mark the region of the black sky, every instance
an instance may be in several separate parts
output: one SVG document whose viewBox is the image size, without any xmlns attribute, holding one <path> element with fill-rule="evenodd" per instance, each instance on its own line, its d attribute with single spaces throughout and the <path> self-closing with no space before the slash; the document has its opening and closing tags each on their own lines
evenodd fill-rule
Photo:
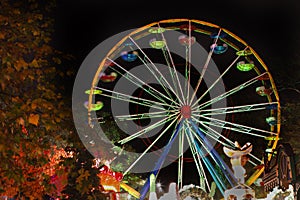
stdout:
<svg viewBox="0 0 300 200">
<path fill-rule="evenodd" d="M 190 18 L 210 22 L 225 28 L 237 35 L 249 44 L 264 60 L 264 57 L 276 57 L 280 56 L 284 57 L 296 51 L 295 41 L 300 39 L 300 15 L 298 10 L 300 4 L 295 1 L 273 1 L 269 0 L 235 1 L 181 1 L 180 3 L 173 1 L 139 1 L 135 0 L 129 1 L 122 1 L 112 0 L 108 1 L 92 0 L 64 0 L 58 2 L 55 17 L 55 42 L 59 48 L 73 54 L 78 58 L 78 62 L 81 62 L 90 51 L 101 42 L 107 38 L 113 35 L 126 30 L 143 26 L 149 23 L 165 19 L 178 18 Z"/>
</svg>

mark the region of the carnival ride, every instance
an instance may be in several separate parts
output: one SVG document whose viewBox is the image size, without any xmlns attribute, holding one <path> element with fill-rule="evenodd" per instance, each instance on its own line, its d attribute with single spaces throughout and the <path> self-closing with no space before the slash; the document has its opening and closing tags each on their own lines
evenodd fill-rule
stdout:
<svg viewBox="0 0 300 200">
<path fill-rule="evenodd" d="M 264 151 L 274 152 L 278 143 L 280 131 L 280 107 L 279 98 L 274 81 L 266 65 L 253 48 L 240 38 L 228 30 L 215 24 L 193 19 L 170 19 L 151 23 L 131 32 L 115 44 L 100 63 L 98 68 L 93 77 L 92 85 L 87 89 L 88 101 L 84 103 L 88 111 L 88 123 L 92 127 L 97 123 L 103 109 L 111 113 L 118 127 L 129 135 L 119 141 L 119 145 L 132 144 L 142 148 L 138 158 L 123 172 L 123 176 L 129 173 L 139 166 L 147 165 L 148 171 L 157 178 L 161 169 L 166 166 L 166 161 L 178 163 L 178 173 L 177 184 L 179 188 L 183 188 L 187 184 L 184 178 L 186 174 L 185 166 L 187 162 L 194 162 L 198 178 L 197 184 L 208 194 L 211 190 L 211 182 L 215 183 L 219 192 L 224 195 L 228 188 L 238 187 L 240 183 L 234 175 L 227 158 L 222 157 L 222 146 L 231 149 L 236 149 L 236 140 L 242 144 L 250 141 L 253 145 L 253 150 L 249 155 L 248 161 L 250 170 L 243 185 L 249 187 L 263 174 L 265 167 L 264 163 L 271 161 L 272 153 L 264 154 Z M 149 191 L 150 183 L 150 177 L 146 182 L 139 194 L 139 199 L 145 199 Z M 157 160 L 152 159 L 153 165 L 144 163 L 149 152 L 154 152 Z"/>
</svg>

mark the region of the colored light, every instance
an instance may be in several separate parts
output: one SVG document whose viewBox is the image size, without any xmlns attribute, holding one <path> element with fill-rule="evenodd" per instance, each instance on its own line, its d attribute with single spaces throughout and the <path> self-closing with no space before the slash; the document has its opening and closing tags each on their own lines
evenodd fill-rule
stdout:
<svg viewBox="0 0 300 200">
<path fill-rule="evenodd" d="M 261 96 L 266 96 L 271 94 L 273 90 L 271 89 L 266 89 L 265 86 L 261 86 L 256 88 L 256 93 L 260 95 Z"/>
<path fill-rule="evenodd" d="M 266 122 L 271 126 L 278 124 L 277 123 L 277 121 L 275 117 L 268 117 L 267 119 L 266 117 Z"/>
<path fill-rule="evenodd" d="M 263 139 L 270 141 L 276 140 L 280 140 L 283 138 L 277 138 L 277 136 L 268 136 Z"/>
<path fill-rule="evenodd" d="M 245 63 L 245 61 L 241 61 L 237 63 L 237 68 L 241 71 L 249 71 L 254 68 L 255 64 L 254 66 L 253 62 Z"/>
<path fill-rule="evenodd" d="M 194 44 L 196 40 L 195 37 L 191 36 L 193 37 L 189 37 L 185 35 L 180 35 L 178 39 L 180 44 L 185 46 L 192 45 Z"/>
<path fill-rule="evenodd" d="M 156 49 L 160 49 L 164 48 L 166 44 L 165 41 L 161 40 L 157 40 L 154 38 L 155 39 L 151 39 L 149 42 L 149 43 L 151 47 Z"/>
<path fill-rule="evenodd" d="M 263 86 L 258 87 L 256 89 L 256 93 L 260 95 L 260 96 L 264 96 L 267 94 L 264 93 L 265 89 L 265 87 Z"/>
<path fill-rule="evenodd" d="M 104 106 L 103 102 L 99 101 L 97 101 L 96 104 L 91 104 L 91 109 L 92 111 L 96 111 L 102 109 L 103 105 Z M 86 101 L 85 100 L 84 105 L 88 110 L 89 104 L 89 103 L 90 102 Z"/>
<path fill-rule="evenodd" d="M 181 30 L 189 30 L 193 31 L 197 29 L 194 25 L 186 24 L 184 24 L 179 27 Z"/>
<path fill-rule="evenodd" d="M 93 90 L 93 94 L 100 94 L 103 92 L 101 90 L 95 89 Z M 91 90 L 86 90 L 85 92 L 86 94 L 90 94 L 91 92 Z"/>
<path fill-rule="evenodd" d="M 154 34 L 161 33 L 165 32 L 165 29 L 160 27 L 153 27 L 148 30 L 149 32 Z"/>
<path fill-rule="evenodd" d="M 211 49 L 213 49 L 213 52 L 216 54 L 221 54 L 227 51 L 228 47 L 228 45 L 224 43 L 223 45 L 219 45 L 215 44 L 211 45 Z"/>
<path fill-rule="evenodd" d="M 252 54 L 253 53 L 249 50 L 243 50 L 236 52 L 236 55 L 241 56 L 248 56 Z"/>
<path fill-rule="evenodd" d="M 113 72 L 109 75 L 105 75 L 104 72 L 100 78 L 101 81 L 106 82 L 111 82 L 115 81 L 115 80 L 117 77 L 117 73 Z"/>
<path fill-rule="evenodd" d="M 132 62 L 136 60 L 138 55 L 138 52 L 134 51 L 131 53 L 126 52 L 128 51 L 123 51 L 121 54 L 121 56 L 123 60 L 128 62 Z"/>
</svg>

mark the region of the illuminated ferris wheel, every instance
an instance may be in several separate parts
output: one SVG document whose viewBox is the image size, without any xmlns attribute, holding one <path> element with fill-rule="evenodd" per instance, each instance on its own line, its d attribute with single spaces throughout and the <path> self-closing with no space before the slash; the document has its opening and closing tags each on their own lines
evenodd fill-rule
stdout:
<svg viewBox="0 0 300 200">
<path fill-rule="evenodd" d="M 235 148 L 236 140 L 241 144 L 248 142 L 253 143 L 253 150 L 250 155 L 249 166 L 250 170 L 245 183 L 250 186 L 262 173 L 264 169 L 264 160 L 272 157 L 263 157 L 265 151 L 271 152 L 275 149 L 279 139 L 280 127 L 280 107 L 278 94 L 272 77 L 266 65 L 253 48 L 237 36 L 226 29 L 211 23 L 197 20 L 185 19 L 170 19 L 152 23 L 132 31 L 115 44 L 100 62 L 97 71 L 93 76 L 92 84 L 87 92 L 89 99 L 84 103 L 88 110 L 89 124 L 93 127 L 103 110 L 110 113 L 115 123 L 127 136 L 121 139 L 118 144 L 130 144 L 141 147 L 139 155 L 135 161 L 129 164 L 125 174 L 147 168 L 147 171 L 157 176 L 162 168 L 173 162 L 178 162 L 177 183 L 181 189 L 185 183 L 185 164 L 192 161 L 197 173 L 198 183 L 204 191 L 211 192 L 211 181 L 215 182 L 217 187 L 222 194 L 229 187 L 235 187 L 237 181 L 228 165 L 227 157 L 222 157 L 222 147 Z M 146 183 L 141 192 L 141 199 L 145 196 L 150 186 Z"/>
</svg>

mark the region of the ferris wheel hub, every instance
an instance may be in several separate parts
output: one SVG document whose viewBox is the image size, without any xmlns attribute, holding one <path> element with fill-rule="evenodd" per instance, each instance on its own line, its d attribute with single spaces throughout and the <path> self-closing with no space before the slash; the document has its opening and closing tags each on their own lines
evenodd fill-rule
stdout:
<svg viewBox="0 0 300 200">
<path fill-rule="evenodd" d="M 183 118 L 187 119 L 191 118 L 191 107 L 189 105 L 186 105 L 182 106 L 180 111 Z"/>
</svg>

